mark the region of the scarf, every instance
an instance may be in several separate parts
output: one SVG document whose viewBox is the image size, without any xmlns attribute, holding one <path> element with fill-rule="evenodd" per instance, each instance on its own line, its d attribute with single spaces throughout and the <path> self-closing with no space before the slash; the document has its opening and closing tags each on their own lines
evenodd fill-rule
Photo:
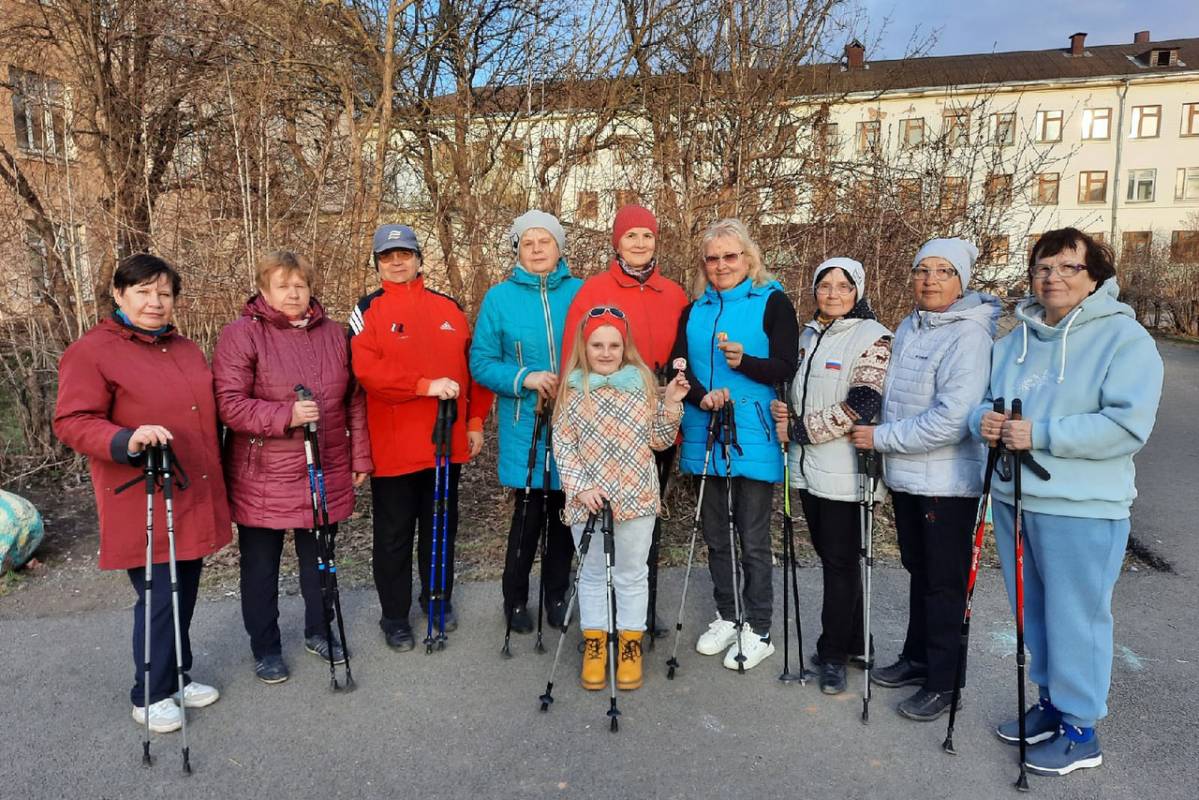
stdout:
<svg viewBox="0 0 1199 800">
<path fill-rule="evenodd" d="M 656 266 L 656 256 L 652 258 L 645 266 L 639 269 L 631 267 L 618 253 L 614 259 L 624 273 L 641 284 L 645 284 L 652 274 Z"/>
</svg>

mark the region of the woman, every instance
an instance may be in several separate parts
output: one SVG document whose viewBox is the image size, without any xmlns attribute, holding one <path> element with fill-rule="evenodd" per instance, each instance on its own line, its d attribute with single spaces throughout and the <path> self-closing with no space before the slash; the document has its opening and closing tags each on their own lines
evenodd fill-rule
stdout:
<svg viewBox="0 0 1199 800">
<path fill-rule="evenodd" d="M 855 448 L 881 452 L 884 480 L 892 496 L 901 560 L 910 575 L 909 618 L 905 642 L 895 664 L 870 671 L 872 683 L 889 688 L 918 684 L 921 688 L 898 705 L 900 715 L 918 721 L 933 721 L 949 709 L 959 649 L 959 637 L 973 543 L 972 536 L 981 488 L 985 451 L 969 434 L 966 422 L 987 388 L 992 340 L 1001 307 L 996 297 L 967 289 L 978 252 L 972 243 L 956 238 L 938 238 L 924 244 L 913 259 L 911 275 L 916 308 L 898 327 L 884 387 L 881 425 L 857 424 L 850 438 Z"/>
<path fill-rule="evenodd" d="M 290 675 L 283 658 L 278 616 L 279 563 L 286 531 L 293 528 L 301 591 L 305 606 L 305 650 L 328 661 L 331 646 L 335 663 L 344 663 L 345 653 L 335 635 L 326 640 L 326 614 L 332 614 L 322 601 L 304 444 L 304 426 L 316 422 L 331 532 L 354 511 L 354 487 L 362 484 L 372 469 L 366 432 L 364 398 L 350 376 L 348 344 L 342 327 L 327 320 L 320 302 L 311 293 L 316 274 L 309 260 L 289 251 L 267 253 L 257 267 L 258 292 L 245 303 L 241 318 L 224 328 L 212 356 L 219 415 L 230 431 L 226 469 L 231 513 L 238 530 L 242 616 L 250 641 L 256 676 L 266 684 L 283 683 Z M 305 385 L 314 395 L 310 400 L 297 399 L 295 386 Z"/>
<path fill-rule="evenodd" d="M 728 480 L 709 484 L 702 503 L 703 535 L 708 548 L 717 617 L 697 640 L 696 651 L 708 656 L 727 650 L 723 663 L 728 669 L 752 668 L 775 651 L 770 636 L 773 603 L 770 528 L 773 485 L 783 478 L 775 429 L 769 422 L 769 407 L 777 385 L 790 380 L 796 371 L 798 326 L 794 309 L 778 282 L 764 269 L 759 249 L 740 220 L 725 219 L 712 224 L 702 236 L 702 271 L 696 282 L 696 299 L 681 315 L 674 356 L 685 358 L 690 389 L 682 423 L 681 471 L 696 475 L 703 473 L 710 415 L 728 406 L 736 424 L 737 441 L 715 446 L 707 474 Z M 732 516 L 740 536 L 743 621 L 748 624 L 738 640 L 733 555 L 730 550 L 728 494 L 732 497 Z"/>
<path fill-rule="evenodd" d="M 162 259 L 143 253 L 122 260 L 115 271 L 111 288 L 116 310 L 67 348 L 59 364 L 59 382 L 54 431 L 66 445 L 88 457 L 100 524 L 100 569 L 125 569 L 137 596 L 133 611 L 134 684 L 130 694 L 133 719 L 145 726 L 147 701 L 150 730 L 162 733 L 181 728 L 180 701 L 188 708 L 207 706 L 219 699 L 218 689 L 190 680 L 192 661 L 189 628 L 196 601 L 203 558 L 227 545 L 232 535 L 217 442 L 217 418 L 209 367 L 201 348 L 177 332 L 171 320 L 182 282 L 176 270 Z M 149 686 L 144 685 L 146 498 L 140 480 L 147 447 L 170 444 L 178 466 L 187 474 L 188 484 L 174 493 L 173 512 L 177 567 L 181 653 L 185 684 L 182 698 L 178 697 L 171 579 L 164 502 L 154 502 L 154 559 L 151 575 L 151 642 Z M 134 480 L 127 492 L 115 490 Z"/>
<path fill-rule="evenodd" d="M 353 372 L 366 391 L 367 423 L 374 469 L 371 478 L 373 513 L 372 569 L 382 611 L 380 626 L 387 645 L 400 653 L 416 646 L 408 616 L 412 599 L 412 549 L 419 525 L 418 561 L 422 590 L 419 601 L 426 615 L 430 613 L 430 592 L 443 588 L 443 605 L 433 605 L 437 628 L 444 612 L 444 631 L 455 631 L 458 621 L 452 602 L 455 542 L 458 522 L 458 487 L 461 465 L 478 455 L 484 445 L 483 424 L 492 404 L 492 392 L 473 380 L 469 371 L 470 327 L 463 310 L 452 298 L 424 287 L 422 250 L 412 229 L 404 225 L 380 225 L 373 237 L 373 257 L 382 288 L 360 299 L 350 318 Z M 444 586 L 428 586 L 433 539 L 436 452 L 431 438 L 442 400 L 456 400 L 451 436 L 449 475 L 444 520 Z"/>
<path fill-rule="evenodd" d="M 564 498 L 554 464 L 549 467 L 550 486 L 544 486 L 546 430 L 542 429 L 534 443 L 535 417 L 558 393 L 559 350 L 568 308 L 583 282 L 571 275 L 564 256 L 565 232 L 556 217 L 534 209 L 516 218 L 508 234 L 517 259 L 508 278 L 488 291 L 482 302 L 471 347 L 470 366 L 475 379 L 498 396 L 497 423 L 499 447 L 498 469 L 500 483 L 512 491 L 515 499 L 502 582 L 505 615 L 515 633 L 529 633 L 534 627 L 528 611 L 529 577 L 542 529 L 548 526 L 542 577 L 550 625 L 557 627 L 563 622 L 573 549 L 569 529 L 561 520 Z M 528 499 L 516 494 L 529 489 Z"/>
<path fill-rule="evenodd" d="M 1030 677 L 1039 687 L 1039 701 L 1026 712 L 1027 768 L 1040 774 L 1059 775 L 1103 763 L 1096 725 L 1106 714 L 1113 653 L 1111 601 L 1129 535 L 1129 510 L 1135 495 L 1133 456 L 1144 446 L 1153 428 L 1162 387 L 1163 365 L 1154 343 L 1129 306 L 1120 302 L 1111 249 L 1072 227 L 1045 233 L 1032 248 L 1028 275 L 1034 296 L 1021 302 L 1015 312 L 1021 326 L 994 346 L 988 394 L 969 419 L 972 432 L 990 444 L 1000 442 L 1011 451 L 1028 451 L 1052 476 L 1043 481 L 1026 469 L 1022 482 L 1023 581 L 1025 634 L 1031 656 Z M 992 487 L 994 528 L 1009 598 L 1015 597 L 1013 483 L 997 479 Z M 1023 401 L 1023 419 L 1015 420 L 991 410 L 992 397 Z M 1019 743 L 1017 719 L 998 726 L 997 735 L 1006 742 Z"/>
<path fill-rule="evenodd" d="M 820 670 L 820 687 L 825 694 L 838 694 L 846 689 L 846 666 L 850 656 L 869 657 L 863 641 L 862 594 L 859 561 L 861 543 L 860 496 L 856 451 L 848 436 L 855 422 L 872 420 L 880 410 L 884 378 L 890 357 L 891 333 L 876 320 L 866 298 L 866 277 L 862 264 L 850 258 L 831 258 L 818 265 L 812 283 L 817 309 L 816 317 L 807 323 L 799 339 L 800 365 L 787 405 L 776 400 L 771 406 L 780 440 L 789 441 L 791 487 L 799 489 L 801 502 L 813 544 L 823 566 L 822 630 L 813 662 Z"/>
</svg>

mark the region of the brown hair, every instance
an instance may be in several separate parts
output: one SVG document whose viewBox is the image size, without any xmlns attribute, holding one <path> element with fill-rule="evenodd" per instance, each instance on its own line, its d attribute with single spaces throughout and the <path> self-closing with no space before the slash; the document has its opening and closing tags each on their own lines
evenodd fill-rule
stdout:
<svg viewBox="0 0 1199 800">
<path fill-rule="evenodd" d="M 276 270 L 282 270 L 287 274 L 298 272 L 307 284 L 310 291 L 315 291 L 316 272 L 311 262 L 304 256 L 291 251 L 279 250 L 267 253 L 258 262 L 256 278 L 258 289 L 265 290 L 268 286 L 270 278 Z"/>
<path fill-rule="evenodd" d="M 1032 270 L 1040 257 L 1049 257 L 1059 254 L 1063 249 L 1074 248 L 1081 244 L 1085 246 L 1085 266 L 1089 276 L 1099 287 L 1108 279 L 1116 275 L 1113 250 L 1105 244 L 1097 241 L 1091 236 L 1073 227 L 1068 227 L 1046 232 L 1035 243 L 1029 256 L 1028 267 L 1030 280 Z"/>
</svg>

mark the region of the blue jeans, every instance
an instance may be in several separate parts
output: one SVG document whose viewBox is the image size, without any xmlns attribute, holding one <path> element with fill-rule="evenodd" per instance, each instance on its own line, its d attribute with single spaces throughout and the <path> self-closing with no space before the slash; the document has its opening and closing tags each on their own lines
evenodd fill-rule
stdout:
<svg viewBox="0 0 1199 800">
<path fill-rule="evenodd" d="M 614 530 L 613 584 L 616 601 L 616 629 L 626 631 L 645 631 L 648 602 L 648 567 L 647 562 L 656 516 L 647 516 L 616 523 Z M 598 523 L 591 538 L 588 553 L 579 568 L 579 598 L 580 624 L 583 629 L 607 630 L 605 558 L 602 534 Z M 584 524 L 577 524 L 571 527 L 577 548 L 581 540 Z"/>
</svg>

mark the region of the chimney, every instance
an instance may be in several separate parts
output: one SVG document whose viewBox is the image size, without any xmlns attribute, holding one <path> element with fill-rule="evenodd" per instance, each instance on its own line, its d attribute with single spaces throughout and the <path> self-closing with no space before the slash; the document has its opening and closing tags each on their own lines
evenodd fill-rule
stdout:
<svg viewBox="0 0 1199 800">
<path fill-rule="evenodd" d="M 850 43 L 845 46 L 845 54 L 847 62 L 847 68 L 851 70 L 864 68 L 864 61 L 865 47 L 855 37 Z"/>
<path fill-rule="evenodd" d="M 1147 30 L 1143 31 L 1139 31 L 1134 33 L 1134 44 L 1145 44 L 1150 43 L 1151 39 L 1150 31 Z"/>
<path fill-rule="evenodd" d="M 1071 56 L 1080 56 L 1084 54 L 1085 40 L 1087 34 L 1084 32 L 1074 33 L 1070 38 L 1071 46 L 1070 52 Z"/>
</svg>

